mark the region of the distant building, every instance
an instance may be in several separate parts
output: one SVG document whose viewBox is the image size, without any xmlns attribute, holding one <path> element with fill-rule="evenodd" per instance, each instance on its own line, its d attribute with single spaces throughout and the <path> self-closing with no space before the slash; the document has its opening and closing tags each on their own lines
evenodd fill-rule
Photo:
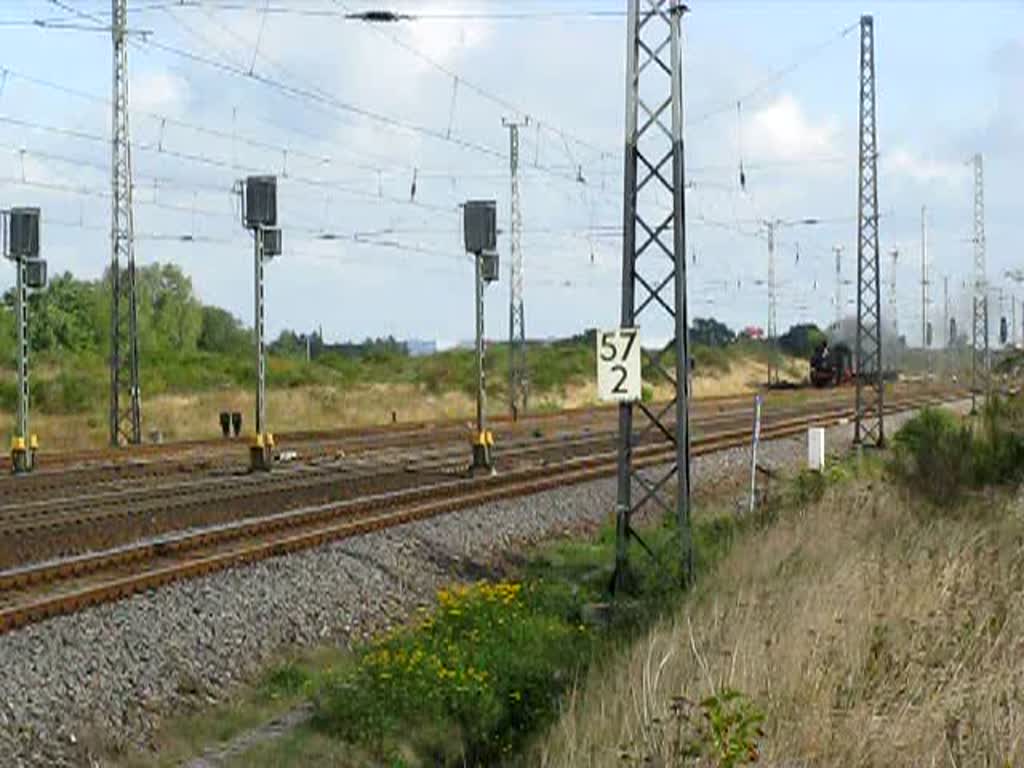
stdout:
<svg viewBox="0 0 1024 768">
<path fill-rule="evenodd" d="M 762 328 L 758 326 L 748 326 L 743 329 L 739 335 L 745 338 L 758 340 L 764 338 L 764 332 Z"/>
</svg>

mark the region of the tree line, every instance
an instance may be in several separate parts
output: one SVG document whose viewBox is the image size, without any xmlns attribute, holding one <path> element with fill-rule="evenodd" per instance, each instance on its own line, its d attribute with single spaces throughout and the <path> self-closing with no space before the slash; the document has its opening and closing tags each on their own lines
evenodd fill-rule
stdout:
<svg viewBox="0 0 1024 768">
<path fill-rule="evenodd" d="M 140 353 L 144 357 L 178 357 L 199 352 L 236 356 L 250 354 L 254 342 L 252 329 L 225 309 L 201 303 L 195 293 L 192 281 L 177 265 L 157 264 L 136 267 L 137 319 Z M 30 349 L 36 353 L 77 353 L 107 356 L 110 350 L 111 284 L 108 270 L 99 280 L 84 280 L 65 272 L 52 277 L 46 287 L 29 294 L 30 328 Z M 313 358 L 330 353 L 351 357 L 385 357 L 408 354 L 406 346 L 392 337 L 365 340 L 361 342 L 327 344 L 319 331 L 308 335 L 285 329 L 269 346 L 271 353 L 291 357 L 305 357 L 308 348 Z M 13 360 L 16 350 L 15 294 L 13 288 L 5 292 L 0 303 L 0 361 L 7 363 Z"/>
<path fill-rule="evenodd" d="M 252 335 L 237 318 L 221 308 L 204 305 L 196 298 L 191 279 L 176 265 L 154 264 L 136 268 L 137 312 L 140 353 L 186 353 L 200 351 L 227 353 L 245 349 Z M 30 323 L 30 347 L 34 352 L 108 353 L 110 345 L 111 292 L 109 270 L 98 280 L 82 280 L 67 272 L 52 277 L 45 288 L 31 293 L 29 299 Z M 15 347 L 14 289 L 4 293 L 0 315 L 0 351 L 13 354 Z"/>
<path fill-rule="evenodd" d="M 252 330 L 223 308 L 203 304 L 196 295 L 191 279 L 179 267 L 169 264 L 153 264 L 136 268 L 138 327 L 140 354 L 172 357 L 200 352 L 228 355 L 247 355 L 252 348 Z M 30 293 L 30 347 L 36 353 L 92 353 L 105 356 L 109 353 L 111 294 L 109 272 L 98 280 L 82 280 L 67 272 L 53 277 L 44 289 Z M 409 354 L 405 344 L 391 337 L 367 339 L 362 342 L 327 344 L 318 330 L 308 335 L 285 329 L 270 346 L 272 352 L 283 356 L 316 358 L 326 354 L 365 358 L 390 358 Z M 713 317 L 698 317 L 691 322 L 690 339 L 695 344 L 715 348 L 729 345 L 744 337 Z M 796 324 L 778 338 L 778 346 L 788 354 L 808 358 L 826 335 L 815 324 Z M 16 354 L 13 288 L 4 294 L 0 311 L 0 357 L 7 362 Z M 571 338 L 565 342 L 593 343 L 592 333 Z"/>
</svg>

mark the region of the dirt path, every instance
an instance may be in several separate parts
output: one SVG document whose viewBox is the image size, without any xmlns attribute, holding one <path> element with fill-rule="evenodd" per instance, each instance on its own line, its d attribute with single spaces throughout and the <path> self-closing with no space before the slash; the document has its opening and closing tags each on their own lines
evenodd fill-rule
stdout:
<svg viewBox="0 0 1024 768">
<path fill-rule="evenodd" d="M 183 764 L 183 768 L 217 768 L 226 764 L 230 759 L 243 755 L 257 745 L 277 740 L 309 721 L 312 715 L 312 706 L 308 703 L 281 715 L 256 728 L 243 732 L 227 743 L 220 744 Z"/>
</svg>

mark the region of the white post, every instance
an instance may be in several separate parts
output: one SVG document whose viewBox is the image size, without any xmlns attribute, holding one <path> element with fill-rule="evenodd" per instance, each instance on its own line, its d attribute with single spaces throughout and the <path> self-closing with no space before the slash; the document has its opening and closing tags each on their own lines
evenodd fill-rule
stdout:
<svg viewBox="0 0 1024 768">
<path fill-rule="evenodd" d="M 762 399 L 761 395 L 755 395 L 754 420 L 752 440 L 751 465 L 751 477 L 749 511 L 752 515 L 754 513 L 756 504 L 756 481 L 757 455 L 761 426 L 761 411 Z"/>
</svg>

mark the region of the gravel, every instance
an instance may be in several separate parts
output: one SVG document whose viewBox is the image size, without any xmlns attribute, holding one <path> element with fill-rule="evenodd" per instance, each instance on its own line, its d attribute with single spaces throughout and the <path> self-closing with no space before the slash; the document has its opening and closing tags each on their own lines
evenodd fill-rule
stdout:
<svg viewBox="0 0 1024 768">
<path fill-rule="evenodd" d="M 351 643 L 404 620 L 412 610 L 431 601 L 437 588 L 449 582 L 488 574 L 488 563 L 502 552 L 604 520 L 613 509 L 616 481 L 612 478 L 525 498 L 483 506 L 176 584 L 123 601 L 40 623 L 0 638 L 0 766 L 69 766 L 102 764 L 98 757 L 131 744 L 145 745 L 161 715 L 218 699 L 286 648 L 326 642 Z M 749 449 L 736 449 L 694 459 L 695 490 L 735 483 L 749 472 Z M 805 461 L 805 437 L 763 443 L 759 462 L 770 467 L 791 467 Z M 850 444 L 850 425 L 829 429 L 829 448 Z M 893 417 L 886 426 L 894 430 L 899 419 Z"/>
</svg>

